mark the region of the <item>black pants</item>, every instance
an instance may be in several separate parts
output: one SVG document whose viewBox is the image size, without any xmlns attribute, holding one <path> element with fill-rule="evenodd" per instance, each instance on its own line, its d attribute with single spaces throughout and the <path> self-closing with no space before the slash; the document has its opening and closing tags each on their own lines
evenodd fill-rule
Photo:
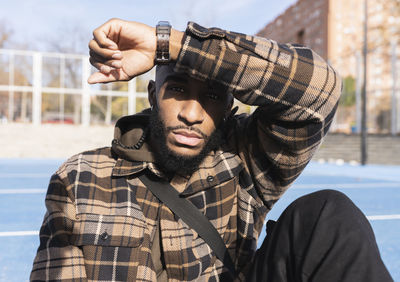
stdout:
<svg viewBox="0 0 400 282">
<path fill-rule="evenodd" d="M 320 281 L 325 282 L 334 281 L 338 282 L 393 281 L 382 261 L 380 255 L 371 226 L 361 211 L 342 193 L 331 190 L 324 190 L 301 197 L 292 203 L 282 214 L 277 222 L 268 222 L 267 227 L 267 235 L 261 247 L 256 254 L 255 260 L 248 274 L 247 281 L 266 281 L 270 282 L 277 281 Z"/>
</svg>

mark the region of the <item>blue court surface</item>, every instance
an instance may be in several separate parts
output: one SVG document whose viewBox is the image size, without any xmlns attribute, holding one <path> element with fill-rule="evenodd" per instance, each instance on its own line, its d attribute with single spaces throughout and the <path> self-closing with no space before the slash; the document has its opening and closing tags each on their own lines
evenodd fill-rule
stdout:
<svg viewBox="0 0 400 282">
<path fill-rule="evenodd" d="M 391 273 L 395 281 L 400 281 L 400 166 L 384 166 L 370 165 L 363 167 L 359 166 L 311 163 L 299 178 L 269 213 L 267 219 L 277 219 L 286 206 L 299 196 L 321 189 L 336 189 L 342 191 L 352 199 L 367 216 L 374 230 L 383 260 Z M 64 160 L 28 160 L 0 159 L 0 236 L 2 243 L 0 247 L 0 281 L 27 281 L 39 241 L 38 232 L 45 212 L 44 199 L 47 185 L 51 175 Z M 262 234 L 261 239 L 266 235 Z"/>
</svg>

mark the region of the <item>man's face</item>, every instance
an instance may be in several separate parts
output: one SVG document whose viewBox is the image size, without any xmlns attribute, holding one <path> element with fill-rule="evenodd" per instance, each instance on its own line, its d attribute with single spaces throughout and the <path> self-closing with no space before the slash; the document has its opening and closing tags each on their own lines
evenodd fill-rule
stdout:
<svg viewBox="0 0 400 282">
<path fill-rule="evenodd" d="M 153 107 L 158 111 L 159 118 L 162 122 L 164 127 L 166 147 L 176 155 L 188 158 L 194 157 L 200 154 L 206 145 L 210 137 L 224 117 L 230 112 L 232 98 L 224 93 L 219 93 L 208 84 L 173 71 L 173 65 L 158 67 L 155 86 L 149 86 L 150 102 Z"/>
</svg>

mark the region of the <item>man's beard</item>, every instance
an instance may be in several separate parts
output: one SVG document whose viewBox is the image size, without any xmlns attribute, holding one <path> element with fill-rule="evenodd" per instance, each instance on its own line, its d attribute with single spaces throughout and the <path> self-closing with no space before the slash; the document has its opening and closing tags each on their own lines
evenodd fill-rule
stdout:
<svg viewBox="0 0 400 282">
<path fill-rule="evenodd" d="M 155 158 L 157 164 L 162 171 L 168 174 L 173 174 L 177 172 L 184 175 L 191 175 L 196 170 L 197 170 L 200 164 L 208 153 L 218 148 L 222 142 L 222 138 L 223 134 L 221 129 L 218 127 L 209 137 L 197 129 L 186 126 L 169 127 L 165 127 L 156 109 L 153 109 L 150 118 L 150 131 L 152 143 L 155 147 L 153 151 Z M 167 132 L 177 129 L 184 129 L 192 129 L 203 136 L 206 144 L 198 155 L 192 156 L 186 156 L 177 154 L 168 148 L 166 141 Z"/>
</svg>

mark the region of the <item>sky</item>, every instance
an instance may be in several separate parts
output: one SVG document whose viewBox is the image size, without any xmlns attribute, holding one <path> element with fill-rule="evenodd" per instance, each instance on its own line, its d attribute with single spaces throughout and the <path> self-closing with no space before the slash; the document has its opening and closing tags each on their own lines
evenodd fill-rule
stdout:
<svg viewBox="0 0 400 282">
<path fill-rule="evenodd" d="M 79 51 L 87 49 L 87 42 L 91 39 L 93 30 L 109 19 L 115 17 L 127 20 L 137 21 L 154 26 L 160 20 L 168 20 L 177 30 L 184 30 L 187 22 L 191 20 L 205 26 L 215 26 L 228 30 L 250 34 L 255 34 L 297 0 L 282 0 L 278 1 L 266 0 L 231 0 L 227 1 L 211 0 L 146 0 L 54 0 L 0 0 L 0 24 L 12 31 L 11 41 L 5 47 L 12 48 L 49 51 L 55 43 L 67 46 L 76 44 L 74 48 Z"/>
</svg>

